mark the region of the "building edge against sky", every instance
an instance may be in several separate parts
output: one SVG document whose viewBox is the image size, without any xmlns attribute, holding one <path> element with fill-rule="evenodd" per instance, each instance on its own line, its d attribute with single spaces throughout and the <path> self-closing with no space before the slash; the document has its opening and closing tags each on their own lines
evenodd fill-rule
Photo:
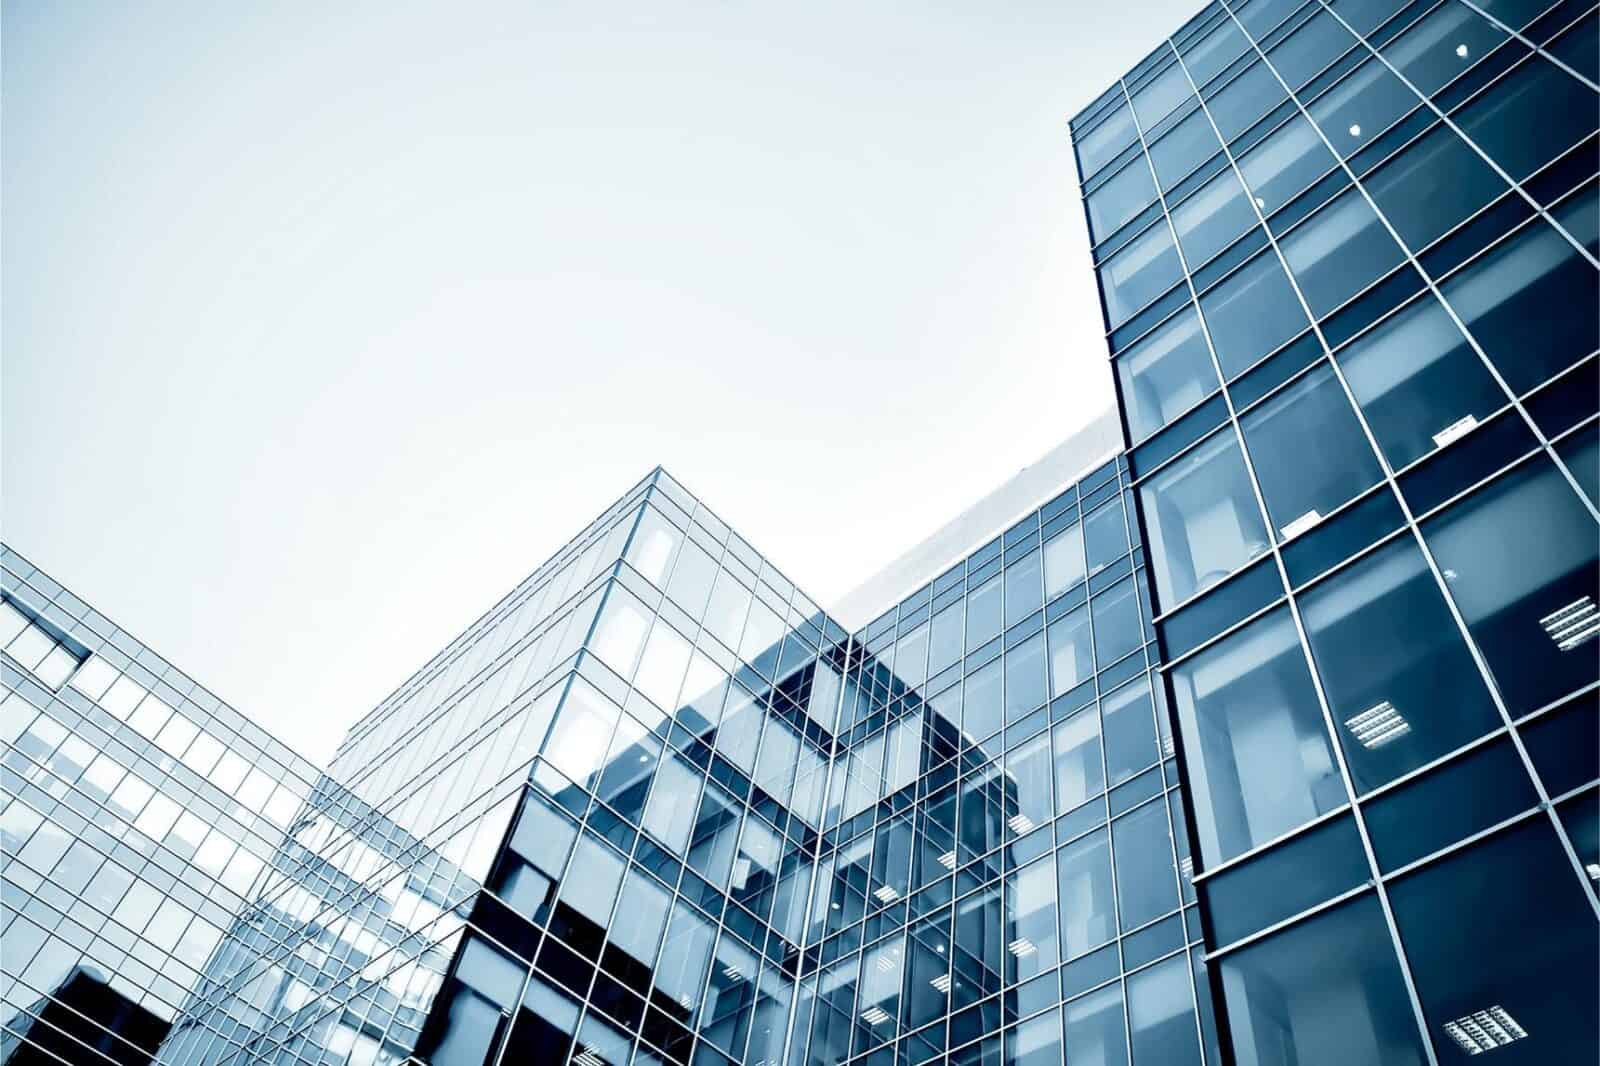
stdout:
<svg viewBox="0 0 1600 1066">
<path fill-rule="evenodd" d="M 1600 783 L 1597 762 L 1597 261 L 1595 12 L 1579 4 L 1256 0 L 1211 4 L 1072 122 L 1127 451 L 1086 473 L 1069 443 L 889 570 L 860 600 L 910 593 L 852 633 L 830 618 L 664 471 L 654 471 L 353 727 L 325 776 L 304 764 L 19 558 L 6 554 L 5 1060 L 27 1061 L 38 1045 L 79 1062 L 161 1062 L 456 1063 L 890 1063 L 1452 1063 L 1490 1051 L 1503 1062 L 1593 1061 Z"/>
</svg>

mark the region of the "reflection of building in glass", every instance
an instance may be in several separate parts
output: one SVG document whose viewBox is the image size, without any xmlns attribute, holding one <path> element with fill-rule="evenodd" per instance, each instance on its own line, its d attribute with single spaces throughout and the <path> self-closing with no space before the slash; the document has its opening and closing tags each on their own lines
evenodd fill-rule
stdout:
<svg viewBox="0 0 1600 1066">
<path fill-rule="evenodd" d="M 1477 0 L 1428 3 L 1230 1 L 1209 6 L 1072 122 L 1136 490 L 1150 551 L 1157 621 L 1198 851 L 1195 876 L 1206 919 L 1206 981 L 1220 1001 L 1224 1038 L 1238 1063 L 1447 1063 L 1492 1050 L 1509 1063 L 1596 1059 L 1597 681 L 1597 199 L 1595 15 L 1569 6 Z"/>
<path fill-rule="evenodd" d="M 1600 243 L 1594 12 L 1492 0 L 1227 3 L 1213 3 L 1072 122 L 1121 416 L 1089 428 L 932 537 L 854 599 L 882 613 L 853 634 L 829 617 L 663 470 L 651 474 L 353 727 L 325 775 L 307 767 L 12 554 L 6 556 L 4 1059 L 175 1063 L 692 1065 L 1447 1063 L 1492 1050 L 1507 1062 L 1594 1061 L 1600 832 L 1596 253 Z"/>
<path fill-rule="evenodd" d="M 144 1063 L 160 1044 L 225 932 L 253 893 L 316 776 L 314 769 L 10 550 L 5 549 L 0 627 L 6 693 L 0 719 L 5 741 L 0 829 L 4 852 L 4 914 L 0 921 L 0 1060 Z"/>
</svg>

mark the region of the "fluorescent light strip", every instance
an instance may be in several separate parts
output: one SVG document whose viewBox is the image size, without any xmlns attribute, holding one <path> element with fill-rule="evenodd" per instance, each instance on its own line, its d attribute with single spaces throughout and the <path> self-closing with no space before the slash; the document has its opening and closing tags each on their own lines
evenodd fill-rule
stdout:
<svg viewBox="0 0 1600 1066">
<path fill-rule="evenodd" d="M 890 1016 L 878 1006 L 872 1006 L 862 1011 L 861 1016 L 863 1020 L 874 1026 L 880 1025 L 889 1020 Z"/>
<path fill-rule="evenodd" d="M 739 968 L 731 964 L 726 966 L 723 971 L 724 976 L 730 980 L 736 982 L 743 982 L 744 976 Z"/>
<path fill-rule="evenodd" d="M 1600 635 L 1600 610 L 1591 597 L 1587 595 L 1541 618 L 1540 625 L 1563 652 L 1570 651 Z"/>
<path fill-rule="evenodd" d="M 1025 938 L 1018 938 L 1009 943 L 1008 948 L 1016 957 L 1021 958 L 1034 953 L 1038 949 L 1031 941 Z"/>
<path fill-rule="evenodd" d="M 950 850 L 940 855 L 939 854 L 937 861 L 951 871 L 955 869 L 957 862 L 956 851 Z"/>
<path fill-rule="evenodd" d="M 1008 824 L 1016 835 L 1023 835 L 1030 831 L 1034 828 L 1035 824 L 1031 818 L 1025 814 L 1019 813 L 1008 820 Z"/>
<path fill-rule="evenodd" d="M 889 903 L 893 902 L 899 898 L 899 894 L 892 886 L 884 885 L 873 892 L 874 897 L 884 903 Z"/>
<path fill-rule="evenodd" d="M 1497 1005 L 1445 1023 L 1443 1029 L 1468 1055 L 1476 1055 L 1505 1046 L 1529 1035 L 1502 1006 Z"/>
<path fill-rule="evenodd" d="M 951 977 L 947 974 L 941 974 L 929 980 L 930 984 L 941 993 L 946 994 L 950 993 L 951 983 Z"/>
<path fill-rule="evenodd" d="M 1360 743 L 1368 749 L 1374 749 L 1408 734 L 1411 730 L 1409 725 L 1388 700 L 1385 700 L 1347 720 L 1345 724 Z"/>
</svg>

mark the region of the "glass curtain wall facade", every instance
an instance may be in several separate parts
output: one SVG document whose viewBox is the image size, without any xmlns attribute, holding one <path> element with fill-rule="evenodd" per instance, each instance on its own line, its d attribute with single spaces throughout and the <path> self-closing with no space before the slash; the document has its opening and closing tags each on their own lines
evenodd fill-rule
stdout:
<svg viewBox="0 0 1600 1066">
<path fill-rule="evenodd" d="M 3 573 L 0 626 L 5 692 L 0 721 L 4 737 L 0 815 L 4 909 L 0 919 L 0 1057 L 4 1062 L 148 1063 L 201 977 L 209 959 L 253 894 L 317 777 L 315 769 L 8 548 L 0 550 Z"/>
<path fill-rule="evenodd" d="M 1153 591 L 1164 685 L 1174 715 L 1205 936 L 1204 978 L 1216 999 L 1223 1042 L 1239 1064 L 1449 1063 L 1493 1051 L 1497 1062 L 1576 1062 L 1596 1059 L 1597 842 L 1597 465 L 1597 131 L 1596 12 L 1586 4 L 1507 1 L 1218 0 L 1072 122 Z"/>
</svg>

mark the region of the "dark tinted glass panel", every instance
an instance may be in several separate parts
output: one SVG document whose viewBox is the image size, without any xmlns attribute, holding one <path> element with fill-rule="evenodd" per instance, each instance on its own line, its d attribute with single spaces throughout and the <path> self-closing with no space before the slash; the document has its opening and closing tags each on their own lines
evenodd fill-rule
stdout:
<svg viewBox="0 0 1600 1066">
<path fill-rule="evenodd" d="M 1440 289 L 1508 383 L 1518 394 L 1526 391 L 1600 347 L 1600 320 L 1593 314 L 1596 280 L 1594 268 L 1555 229 L 1536 221 L 1446 281 Z"/>
<path fill-rule="evenodd" d="M 1370 871 L 1352 815 L 1345 813 L 1201 882 L 1200 892 L 1210 906 L 1214 936 L 1220 944 L 1230 943 L 1354 888 L 1370 878 Z"/>
<path fill-rule="evenodd" d="M 1127 987 L 1127 1006 L 1133 1061 L 1138 1066 L 1149 1063 L 1176 1066 L 1200 1063 L 1200 1056 L 1194 1013 L 1194 1004 L 1187 959 L 1180 955 L 1129 977 Z"/>
<path fill-rule="evenodd" d="M 1178 281 L 1181 275 L 1178 256 L 1172 241 L 1169 227 L 1163 223 L 1158 223 L 1145 231 L 1098 270 L 1109 321 L 1113 327 L 1123 322 Z"/>
<path fill-rule="evenodd" d="M 1404 982 L 1379 903 L 1368 894 L 1221 959 L 1224 1002 L 1240 1066 L 1346 1066 L 1351 1063 L 1381 1063 L 1387 1066 L 1421 1066 L 1425 1061 Z"/>
<path fill-rule="evenodd" d="M 1210 30 L 1197 40 L 1182 50 L 1183 59 L 1195 83 L 1202 87 L 1248 49 L 1248 43 L 1232 19 L 1224 17 Z"/>
<path fill-rule="evenodd" d="M 1234 7 L 1236 14 L 1248 33 L 1259 40 L 1285 20 L 1288 16 L 1301 6 L 1301 0 L 1249 0 Z"/>
<path fill-rule="evenodd" d="M 1344 393 L 1331 369 L 1325 364 L 1307 374 L 1242 417 L 1241 424 L 1271 520 L 1283 541 L 1312 527 L 1333 510 L 1379 480 L 1382 474 Z"/>
<path fill-rule="evenodd" d="M 1375 29 L 1405 5 L 1405 0 L 1334 0 L 1329 6 L 1358 33 L 1366 34 Z"/>
<path fill-rule="evenodd" d="M 1202 858 L 1209 867 L 1286 832 L 1347 801 L 1304 656 L 1288 612 L 1281 608 L 1174 668 L 1171 673 L 1176 715 L 1182 733 Z"/>
<path fill-rule="evenodd" d="M 1390 544 L 1313 588 L 1301 598 L 1303 618 L 1356 791 L 1373 789 L 1498 727 L 1502 723 L 1418 548 L 1409 536 Z"/>
<path fill-rule="evenodd" d="M 1334 167 L 1336 161 L 1311 124 L 1297 115 L 1239 160 L 1239 164 L 1246 183 L 1263 213 L 1269 215 L 1289 202 L 1292 198 Z"/>
<path fill-rule="evenodd" d="M 1255 221 L 1255 215 L 1238 180 L 1231 170 L 1225 170 L 1172 210 L 1172 218 L 1187 262 L 1191 270 L 1205 263 Z"/>
<path fill-rule="evenodd" d="M 1167 191 L 1221 149 L 1208 118 L 1198 108 L 1150 146 L 1150 158 L 1163 191 Z"/>
<path fill-rule="evenodd" d="M 1440 89 L 1506 39 L 1506 34 L 1462 3 L 1447 3 L 1436 8 L 1382 50 L 1391 63 L 1422 92 L 1430 95 Z"/>
<path fill-rule="evenodd" d="M 1559 795 L 1595 780 L 1600 774 L 1600 697 L 1592 694 L 1576 699 L 1520 727 L 1520 732 L 1537 772 L 1549 795 Z"/>
<path fill-rule="evenodd" d="M 1112 823 L 1113 849 L 1116 859 L 1120 924 L 1124 931 L 1135 928 L 1179 906 L 1166 804 L 1152 801 Z"/>
<path fill-rule="evenodd" d="M 1423 532 L 1473 636 L 1491 666 L 1504 700 L 1514 715 L 1526 713 L 1597 679 L 1596 637 L 1600 635 L 1600 618 L 1594 599 L 1598 580 L 1596 522 L 1553 465 L 1535 458 L 1424 525 Z"/>
<path fill-rule="evenodd" d="M 1123 405 L 1133 439 L 1138 440 L 1152 434 L 1217 390 L 1216 373 L 1200 327 L 1199 316 L 1191 309 L 1186 309 L 1118 358 L 1115 365 L 1121 381 Z"/>
<path fill-rule="evenodd" d="M 1121 983 L 1113 984 L 1067 1003 L 1063 1008 L 1064 1042 L 1073 1055 L 1090 1063 L 1121 1066 L 1127 1062 L 1127 1039 Z"/>
<path fill-rule="evenodd" d="M 1105 239 L 1130 220 L 1155 198 L 1155 191 L 1148 166 L 1143 158 L 1136 158 L 1088 195 L 1086 202 L 1092 239 L 1097 242 Z"/>
<path fill-rule="evenodd" d="M 1230 141 L 1252 125 L 1285 98 L 1283 88 L 1271 70 L 1263 63 L 1257 62 L 1240 75 L 1210 94 L 1210 108 L 1214 119 L 1225 140 Z"/>
<path fill-rule="evenodd" d="M 1394 882 L 1389 890 L 1395 917 L 1429 1027 L 1463 1051 L 1466 1044 L 1449 1028 L 1453 1023 L 1470 1041 L 1473 1031 L 1461 1022 L 1481 1011 L 1502 1011 L 1522 1034 L 1504 1044 L 1497 1040 L 1478 1048 L 1513 1066 L 1589 1060 L 1600 1039 L 1593 1005 L 1600 994 L 1594 960 L 1600 947 L 1592 905 L 1546 819 L 1539 816 Z M 1496 951 L 1494 965 L 1484 965 L 1483 946 L 1460 930 L 1476 928 L 1516 929 L 1515 946 Z"/>
<path fill-rule="evenodd" d="M 1374 57 L 1310 104 L 1308 108 L 1313 120 L 1336 150 L 1347 158 L 1368 144 L 1394 122 L 1420 103 L 1417 96 Z"/>
<path fill-rule="evenodd" d="M 1354 37 L 1326 12 L 1317 12 L 1290 35 L 1268 53 L 1268 58 L 1291 89 L 1298 89 L 1356 43 Z"/>
<path fill-rule="evenodd" d="M 1594 132 L 1595 93 L 1545 59 L 1535 55 L 1504 80 L 1454 114 L 1465 135 L 1483 148 L 1514 180 L 1521 180 Z"/>
<path fill-rule="evenodd" d="M 1141 491 L 1158 600 L 1164 611 L 1219 580 L 1268 549 L 1267 537 L 1234 433 L 1224 430 L 1143 483 Z"/>
<path fill-rule="evenodd" d="M 1401 260 L 1402 252 L 1372 209 L 1355 189 L 1342 194 L 1281 240 L 1282 252 L 1310 308 L 1318 316 L 1324 315 L 1373 282 Z"/>
<path fill-rule="evenodd" d="M 1370 194 L 1405 243 L 1414 251 L 1424 248 L 1508 187 L 1455 132 L 1439 126 L 1365 179 Z"/>
<path fill-rule="evenodd" d="M 1510 740 L 1502 739 L 1471 752 L 1365 804 L 1364 817 L 1381 868 L 1390 872 L 1492 825 L 1530 809 L 1539 800 Z"/>
<path fill-rule="evenodd" d="M 1592 504 L 1600 508 L 1600 427 L 1592 425 L 1571 435 L 1557 445 L 1558 453 Z"/>
<path fill-rule="evenodd" d="M 1422 297 L 1335 355 L 1348 383 L 1388 461 L 1396 470 L 1442 446 L 1504 405 L 1508 398 L 1442 306 L 1431 296 Z"/>
<path fill-rule="evenodd" d="M 1201 297 L 1200 303 L 1223 373 L 1229 377 L 1236 375 L 1300 332 L 1307 324 L 1303 311 L 1276 256 L 1268 251 L 1258 256 Z"/>
</svg>

